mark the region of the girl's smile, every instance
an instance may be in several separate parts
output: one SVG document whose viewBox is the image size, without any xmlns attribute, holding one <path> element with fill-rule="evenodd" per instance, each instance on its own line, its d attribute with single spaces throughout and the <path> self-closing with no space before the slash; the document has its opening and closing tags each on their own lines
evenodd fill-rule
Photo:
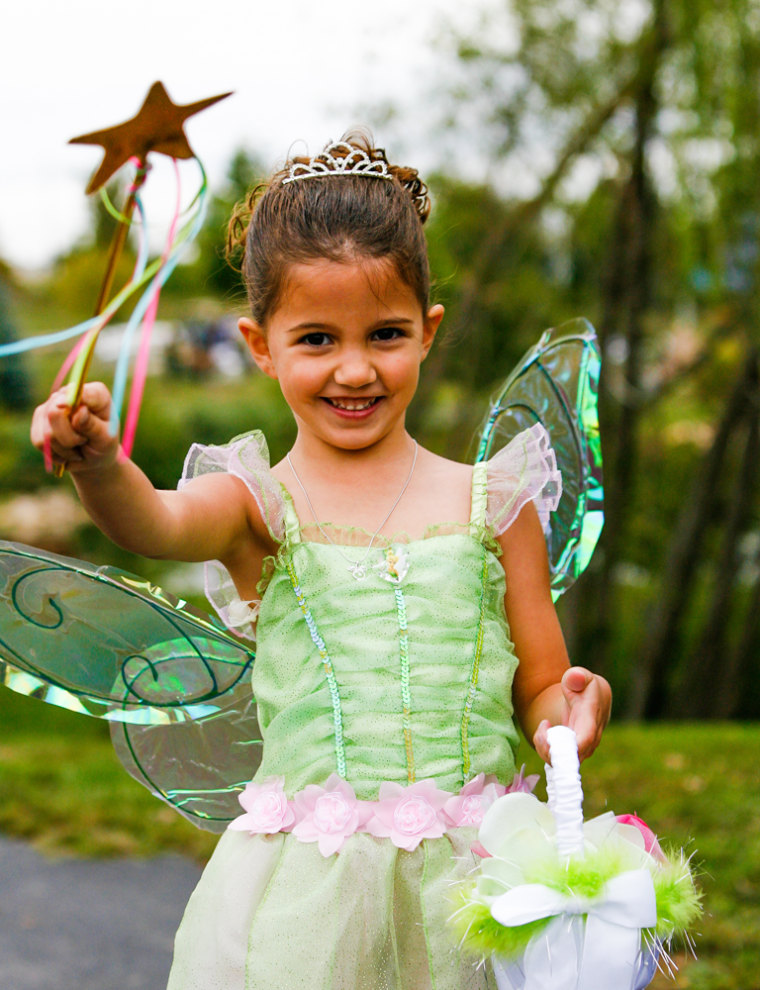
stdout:
<svg viewBox="0 0 760 990">
<path fill-rule="evenodd" d="M 360 418 L 369 414 L 377 405 L 381 401 L 381 397 L 375 397 L 362 400 L 351 399 L 325 398 L 324 401 L 331 405 L 337 412 L 346 415 L 350 418 Z"/>
<path fill-rule="evenodd" d="M 405 413 L 417 387 L 420 365 L 430 347 L 443 314 L 442 306 L 434 306 L 425 314 L 414 291 L 402 280 L 391 264 L 378 258 L 341 262 L 317 259 L 289 266 L 282 299 L 264 328 L 248 318 L 239 323 L 257 365 L 269 376 L 277 379 L 297 422 L 300 442 L 318 441 L 345 450 L 363 449 L 404 432 Z"/>
</svg>

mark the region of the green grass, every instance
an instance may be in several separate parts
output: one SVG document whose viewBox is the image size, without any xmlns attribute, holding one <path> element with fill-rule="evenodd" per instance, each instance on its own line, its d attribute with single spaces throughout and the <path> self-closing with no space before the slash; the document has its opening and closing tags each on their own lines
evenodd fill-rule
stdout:
<svg viewBox="0 0 760 990">
<path fill-rule="evenodd" d="M 760 985 L 760 783 L 760 726 L 735 724 L 620 726 L 610 730 L 600 751 L 583 767 L 587 818 L 610 807 L 617 812 L 638 812 L 661 836 L 693 854 L 693 860 L 704 894 L 705 917 L 697 943 L 698 960 L 687 967 L 682 985 L 703 990 L 756 990 Z"/>
<path fill-rule="evenodd" d="M 202 862 L 209 858 L 217 837 L 193 827 L 168 806 L 154 798 L 123 771 L 111 747 L 107 725 L 97 720 L 60 710 L 0 688 L 0 833 L 27 839 L 45 853 L 90 856 L 149 856 L 170 851 L 182 853 Z"/>
<path fill-rule="evenodd" d="M 599 750 L 583 768 L 586 818 L 608 810 L 639 813 L 665 839 L 690 852 L 704 892 L 705 916 L 697 938 L 698 960 L 686 962 L 674 986 L 700 990 L 753 990 L 760 985 L 760 760 L 760 726 L 735 724 L 612 726 Z M 52 708 L 0 690 L 0 832 L 27 839 L 47 853 L 98 856 L 121 855 L 147 856 L 167 851 L 181 852 L 203 862 L 213 848 L 215 837 L 194 828 L 129 778 L 116 762 L 105 727 L 99 722 Z M 540 762 L 531 750 L 520 754 L 534 773 L 541 770 Z"/>
</svg>

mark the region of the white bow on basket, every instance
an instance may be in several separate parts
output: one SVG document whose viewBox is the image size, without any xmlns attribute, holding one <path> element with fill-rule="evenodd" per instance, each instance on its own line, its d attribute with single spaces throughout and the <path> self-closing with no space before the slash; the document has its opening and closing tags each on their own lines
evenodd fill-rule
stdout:
<svg viewBox="0 0 760 990">
<path fill-rule="evenodd" d="M 461 901 L 451 920 L 461 936 L 463 949 L 484 958 L 491 955 L 499 990 L 641 990 L 649 984 L 657 967 L 674 970 L 665 947 L 676 934 L 691 945 L 687 930 L 700 915 L 699 897 L 684 853 L 666 856 L 653 833 L 641 820 L 629 814 L 618 818 L 611 812 L 584 823 L 582 816 L 582 793 L 576 737 L 572 730 L 559 725 L 549 730 L 551 766 L 546 766 L 548 805 L 529 794 L 511 793 L 497 800 L 486 813 L 479 833 L 480 851 L 485 854 L 473 880 L 459 892 Z"/>
</svg>

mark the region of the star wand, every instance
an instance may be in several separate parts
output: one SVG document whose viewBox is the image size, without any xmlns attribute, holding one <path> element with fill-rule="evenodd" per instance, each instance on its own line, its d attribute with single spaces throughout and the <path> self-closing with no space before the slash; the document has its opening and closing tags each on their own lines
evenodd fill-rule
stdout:
<svg viewBox="0 0 760 990">
<path fill-rule="evenodd" d="M 100 331 L 128 295 L 149 279 L 154 279 L 156 284 L 151 298 L 143 309 L 152 324 L 160 289 L 174 265 L 161 277 L 162 268 L 167 268 L 173 236 L 161 263 L 146 267 L 140 256 L 131 283 L 109 303 L 115 273 L 136 206 L 140 210 L 139 194 L 148 176 L 148 153 L 152 151 L 169 156 L 174 160 L 196 158 L 183 129 L 185 120 L 232 94 L 226 93 L 185 105 L 174 104 L 161 82 L 156 82 L 151 87 L 138 113 L 127 121 L 111 127 L 72 138 L 70 144 L 95 144 L 104 147 L 104 156 L 86 189 L 87 195 L 97 191 L 129 160 L 136 165 L 136 173 L 121 214 L 111 211 L 120 220 L 110 247 L 107 264 L 96 303 L 94 317 L 106 316 L 101 320 L 96 320 L 69 356 L 61 371 L 61 376 L 67 376 L 67 404 L 73 412 L 79 403 Z M 136 406 L 131 402 L 130 413 L 129 448 L 136 423 Z M 143 385 L 136 377 L 132 390 L 137 386 L 138 407 Z M 54 467 L 56 476 L 61 477 L 65 469 L 61 464 Z M 114 401 L 116 425 L 118 429 L 118 403 Z"/>
</svg>

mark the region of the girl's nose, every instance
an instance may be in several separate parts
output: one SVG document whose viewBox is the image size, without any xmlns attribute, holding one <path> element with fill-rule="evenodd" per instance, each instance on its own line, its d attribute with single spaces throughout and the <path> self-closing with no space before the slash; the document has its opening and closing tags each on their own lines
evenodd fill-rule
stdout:
<svg viewBox="0 0 760 990">
<path fill-rule="evenodd" d="M 377 379 L 377 374 L 369 355 L 362 351 L 353 351 L 342 354 L 333 375 L 336 384 L 354 388 L 359 388 L 374 383 Z"/>
</svg>

